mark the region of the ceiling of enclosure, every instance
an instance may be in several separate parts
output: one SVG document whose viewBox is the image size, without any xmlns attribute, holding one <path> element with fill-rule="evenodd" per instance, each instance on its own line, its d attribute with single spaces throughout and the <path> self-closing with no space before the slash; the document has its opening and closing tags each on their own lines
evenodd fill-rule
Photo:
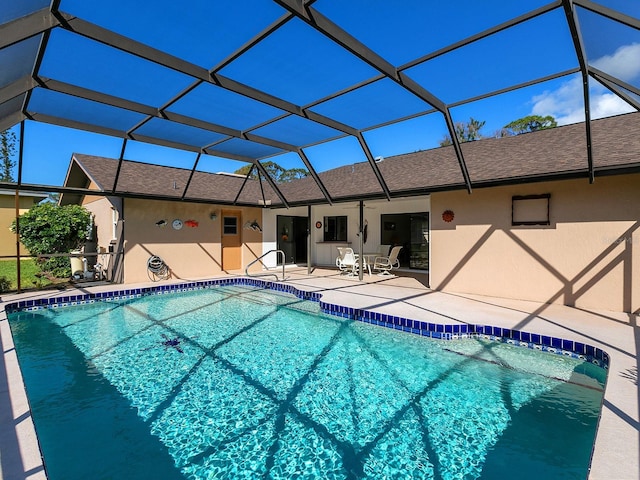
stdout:
<svg viewBox="0 0 640 480">
<path fill-rule="evenodd" d="M 43 0 L 0 0 L 0 131 L 33 121 L 119 138 L 120 153 L 109 193 L 118 194 L 124 160 L 136 160 L 129 144 L 140 142 L 191 153 L 188 168 L 158 155 L 157 163 L 200 173 L 216 173 L 216 160 L 233 160 L 237 166 L 252 165 L 258 181 L 284 205 L 341 200 L 359 192 L 329 191 L 320 174 L 354 164 L 365 164 L 360 179 L 366 179 L 370 196 L 393 198 L 403 190 L 386 179 L 379 158 L 433 149 L 447 136 L 453 144 L 442 149 L 442 166 L 457 176 L 458 185 L 471 191 L 476 180 L 456 135 L 456 126 L 474 119 L 485 122 L 485 137 L 495 137 L 508 122 L 534 114 L 552 114 L 559 124 L 585 122 L 581 147 L 584 175 L 592 181 L 598 172 L 591 128 L 594 119 L 640 109 L 640 2 L 621 0 L 532 0 L 516 2 L 507 0 L 441 2 L 362 0 L 247 0 L 131 1 Z M 20 155 L 13 182 L 0 182 L 0 186 L 39 187 L 64 192 L 63 184 L 29 181 L 29 169 L 42 169 L 41 160 Z M 282 187 L 284 181 L 268 173 L 268 162 L 274 162 L 287 170 L 306 169 L 308 189 Z M 180 199 L 201 198 L 202 186 L 190 193 L 187 181 Z M 428 171 L 423 173 L 425 193 L 433 182 Z M 103 156 L 99 151 L 80 151 L 85 154 Z M 552 163 L 544 175 L 554 174 Z M 241 190 L 249 182 L 237 182 Z"/>
</svg>

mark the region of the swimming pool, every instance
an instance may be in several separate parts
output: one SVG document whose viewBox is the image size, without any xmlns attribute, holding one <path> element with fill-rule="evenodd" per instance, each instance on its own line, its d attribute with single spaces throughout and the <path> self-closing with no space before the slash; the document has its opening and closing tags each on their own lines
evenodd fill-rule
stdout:
<svg viewBox="0 0 640 480">
<path fill-rule="evenodd" d="M 49 476 L 52 480 L 78 478 L 503 478 L 507 471 L 520 478 L 586 478 L 606 373 L 586 359 L 545 353 L 476 336 L 444 342 L 321 313 L 319 304 L 284 293 L 230 284 L 201 290 L 148 296 L 133 295 L 66 308 L 11 312 L 9 318 Z"/>
</svg>

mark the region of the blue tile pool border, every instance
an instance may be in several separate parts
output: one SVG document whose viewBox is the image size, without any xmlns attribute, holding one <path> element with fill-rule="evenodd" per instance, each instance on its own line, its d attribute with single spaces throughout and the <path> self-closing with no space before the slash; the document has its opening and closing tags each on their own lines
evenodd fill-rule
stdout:
<svg viewBox="0 0 640 480">
<path fill-rule="evenodd" d="M 300 290 L 291 285 L 251 278 L 217 279 L 177 284 L 167 284 L 149 287 L 90 293 L 20 301 L 9 303 L 4 307 L 7 314 L 22 311 L 31 311 L 88 304 L 98 301 L 124 301 L 145 296 L 179 293 L 206 289 L 219 286 L 230 286 L 234 285 L 251 286 L 292 294 L 301 299 L 319 302 L 321 311 L 327 314 L 441 340 L 453 340 L 463 338 L 481 338 L 584 360 L 606 369 L 609 365 L 609 355 L 601 349 L 581 342 L 522 331 L 480 324 L 440 324 L 410 319 L 398 316 L 324 302 L 319 293 Z"/>
</svg>

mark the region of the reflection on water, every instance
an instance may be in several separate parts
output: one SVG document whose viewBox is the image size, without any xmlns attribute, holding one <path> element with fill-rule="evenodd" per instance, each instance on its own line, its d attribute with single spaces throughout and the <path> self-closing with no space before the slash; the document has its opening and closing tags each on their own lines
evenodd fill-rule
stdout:
<svg viewBox="0 0 640 480">
<path fill-rule="evenodd" d="M 10 320 L 50 479 L 97 478 L 398 478 L 487 479 L 500 478 L 517 466 L 519 477 L 585 478 L 601 402 L 605 371 L 579 360 L 478 339 L 466 339 L 443 342 L 318 313 L 318 304 L 283 294 L 237 286 L 181 294 L 144 297 L 122 303 L 96 303 L 81 307 L 12 314 Z"/>
</svg>

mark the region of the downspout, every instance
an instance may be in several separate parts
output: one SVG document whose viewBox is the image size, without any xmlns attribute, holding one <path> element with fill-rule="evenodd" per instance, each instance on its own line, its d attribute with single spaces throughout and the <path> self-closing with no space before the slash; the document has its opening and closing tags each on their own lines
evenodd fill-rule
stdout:
<svg viewBox="0 0 640 480">
<path fill-rule="evenodd" d="M 19 213 L 19 191 L 16 186 L 15 195 L 15 219 L 16 247 L 16 257 L 17 289 L 17 293 L 21 293 L 21 273 L 20 242 Z"/>
<path fill-rule="evenodd" d="M 307 220 L 307 274 L 310 275 L 312 270 L 311 265 L 312 252 L 311 251 L 312 242 L 311 227 L 312 213 L 312 209 L 311 205 L 308 205 Z"/>
<path fill-rule="evenodd" d="M 19 192 L 22 182 L 23 147 L 24 143 L 25 122 L 23 120 L 20 124 L 20 140 L 19 144 L 18 167 L 17 182 L 15 196 L 15 211 L 16 233 L 16 260 L 17 288 L 17 293 L 21 293 L 21 265 L 20 242 L 19 211 Z"/>
<path fill-rule="evenodd" d="M 362 281 L 363 279 L 363 266 L 364 262 L 363 253 L 363 235 L 364 213 L 364 205 L 361 199 L 359 202 L 359 261 L 360 265 L 359 272 L 359 280 Z"/>
</svg>

